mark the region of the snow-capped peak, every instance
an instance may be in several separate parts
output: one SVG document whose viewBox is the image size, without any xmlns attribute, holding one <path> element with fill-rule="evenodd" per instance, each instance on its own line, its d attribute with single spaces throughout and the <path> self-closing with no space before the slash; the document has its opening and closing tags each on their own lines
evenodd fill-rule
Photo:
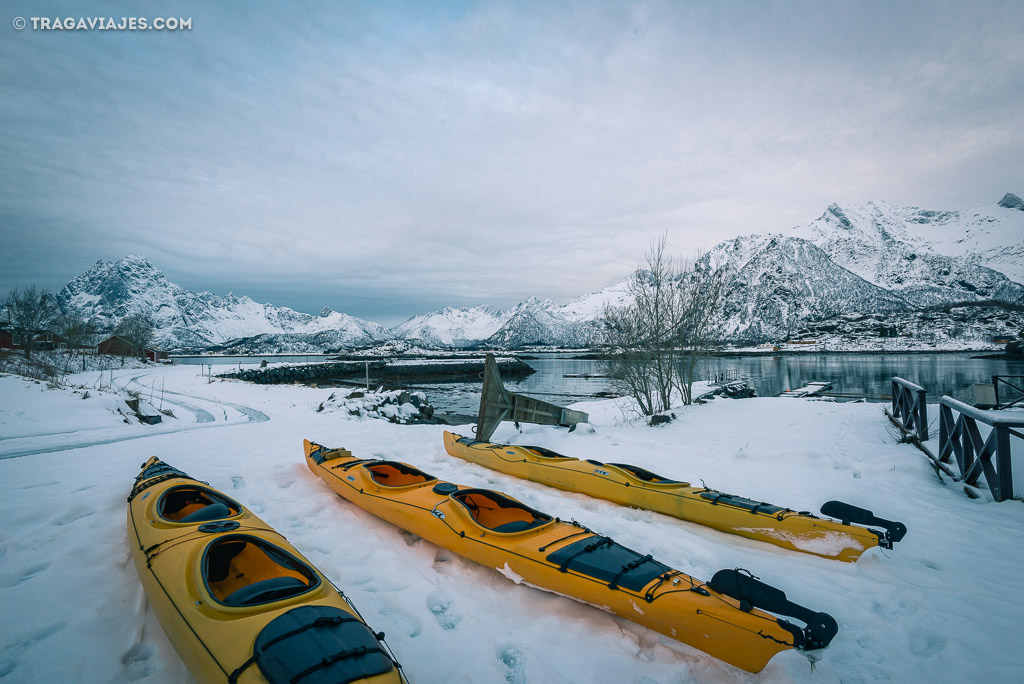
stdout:
<svg viewBox="0 0 1024 684">
<path fill-rule="evenodd" d="M 1024 200 L 1012 193 L 1006 193 L 998 203 L 998 206 L 1009 209 L 1016 209 L 1024 211 Z"/>
<path fill-rule="evenodd" d="M 384 329 L 378 325 L 326 310 L 329 315 L 318 317 L 270 304 L 259 304 L 247 296 L 238 297 L 230 293 L 222 298 L 207 292 L 193 293 L 168 281 L 164 274 L 142 255 L 129 255 L 115 262 L 102 260 L 67 284 L 58 295 L 62 300 L 82 309 L 96 320 L 101 328 L 111 330 L 119 320 L 130 314 L 143 313 L 156 325 L 156 345 L 173 348 L 219 345 L 236 339 L 262 335 L 335 333 L 331 344 L 362 344 L 379 340 Z"/>
</svg>

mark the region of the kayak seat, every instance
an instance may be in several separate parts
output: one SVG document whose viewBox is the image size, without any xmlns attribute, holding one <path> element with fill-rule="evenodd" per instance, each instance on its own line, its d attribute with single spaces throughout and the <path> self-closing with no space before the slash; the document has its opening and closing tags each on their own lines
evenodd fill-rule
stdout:
<svg viewBox="0 0 1024 684">
<path fill-rule="evenodd" d="M 264 539 L 244 534 L 217 537 L 208 546 L 204 554 L 203 567 L 204 580 L 211 595 L 216 601 L 225 605 L 253 605 L 281 599 L 309 591 L 320 585 L 320 577 L 310 566 L 290 553 Z"/>
<path fill-rule="evenodd" d="M 233 606 L 254 605 L 282 599 L 304 592 L 308 587 L 306 583 L 299 579 L 289 576 L 282 576 L 260 581 L 243 587 L 233 592 L 223 599 L 222 603 Z"/>
<path fill-rule="evenodd" d="M 198 485 L 183 485 L 170 488 L 163 493 L 157 504 L 158 514 L 166 520 L 173 522 L 203 522 L 236 515 L 242 510 L 241 505 L 220 493 Z"/>
<path fill-rule="evenodd" d="M 206 577 L 208 582 L 215 583 L 221 582 L 227 578 L 230 572 L 231 560 L 245 548 L 245 542 L 234 542 L 217 544 L 207 552 L 206 565 Z"/>
<path fill-rule="evenodd" d="M 553 521 L 553 517 L 497 492 L 483 489 L 467 489 L 451 494 L 450 498 L 463 506 L 477 524 L 487 529 L 501 533 L 515 533 L 539 527 Z"/>
<path fill-rule="evenodd" d="M 205 522 L 228 517 L 232 515 L 231 510 L 224 503 L 214 503 L 203 507 L 178 520 L 178 522 L 185 523 Z"/>
<path fill-rule="evenodd" d="M 496 527 L 492 528 L 493 531 L 501 533 L 515 533 L 525 531 L 541 525 L 548 521 L 539 518 L 532 521 L 514 521 L 502 524 Z"/>
</svg>

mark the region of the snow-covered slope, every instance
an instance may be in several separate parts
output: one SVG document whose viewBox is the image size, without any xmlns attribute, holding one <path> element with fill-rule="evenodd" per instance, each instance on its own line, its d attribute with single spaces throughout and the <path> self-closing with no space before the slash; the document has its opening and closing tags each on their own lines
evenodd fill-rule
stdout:
<svg viewBox="0 0 1024 684">
<path fill-rule="evenodd" d="M 722 242 L 707 253 L 702 264 L 720 264 L 729 274 L 725 305 L 726 334 L 738 339 L 779 339 L 801 322 L 827 320 L 839 314 L 906 312 L 961 303 L 997 300 L 1024 305 L 1024 201 L 1009 193 L 998 204 L 964 211 L 934 211 L 882 202 L 843 206 L 832 204 L 820 218 L 780 235 L 755 235 Z"/>
<path fill-rule="evenodd" d="M 497 309 L 486 306 L 456 309 L 451 307 L 414 317 L 390 330 L 394 336 L 420 345 L 466 347 L 480 345 L 495 347 L 514 348 L 535 344 L 542 345 L 583 346 L 591 343 L 605 304 L 621 305 L 626 299 L 627 279 L 602 290 L 586 294 L 563 305 L 557 305 L 549 299 L 530 298 L 508 309 Z"/>
<path fill-rule="evenodd" d="M 461 347 L 472 346 L 496 333 L 509 319 L 508 311 L 484 305 L 480 305 L 468 308 L 456 308 L 450 307 L 424 314 L 415 316 L 389 330 L 394 337 L 425 346 Z"/>
<path fill-rule="evenodd" d="M 316 316 L 269 304 L 260 304 L 248 297 L 229 294 L 222 298 L 208 292 L 194 293 L 168 281 L 164 274 L 144 257 L 133 254 L 114 262 L 102 260 L 67 284 L 58 295 L 61 300 L 80 308 L 88 315 L 94 316 L 99 326 L 108 330 L 128 314 L 143 313 L 156 325 L 156 345 L 172 348 L 214 346 L 233 340 L 261 335 L 291 335 L 308 336 L 326 333 L 339 345 L 363 344 L 388 338 L 382 326 L 325 308 Z M 280 339 L 286 345 L 289 340 Z"/>
<path fill-rule="evenodd" d="M 788 236 L 804 238 L 818 245 L 834 262 L 876 285 L 898 292 L 918 306 L 979 298 L 1019 301 L 1024 297 L 1024 214 L 1024 202 L 1008 192 L 998 204 L 961 211 L 934 211 L 882 202 L 843 206 L 833 204 L 816 221 L 791 230 Z"/>
<path fill-rule="evenodd" d="M 900 296 L 869 282 L 834 263 L 820 248 L 806 240 L 776 236 L 750 236 L 721 243 L 704 256 L 705 263 L 717 263 L 726 269 L 727 284 L 723 309 L 726 331 L 730 336 L 751 339 L 778 338 L 803 321 L 823 319 L 849 312 L 885 312 L 907 309 L 907 304 Z"/>
</svg>

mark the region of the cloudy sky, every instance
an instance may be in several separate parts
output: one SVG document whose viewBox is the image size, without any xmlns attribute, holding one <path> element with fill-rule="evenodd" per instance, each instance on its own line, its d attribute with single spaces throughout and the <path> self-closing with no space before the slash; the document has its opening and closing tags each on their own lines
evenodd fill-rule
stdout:
<svg viewBox="0 0 1024 684">
<path fill-rule="evenodd" d="M 1007 191 L 1024 194 L 1024 18 L 1019 2 L 618 2 L 606 1 L 194 3 L 6 2 L 0 25 L 0 293 L 26 283 L 56 289 L 98 260 L 143 253 L 180 286 L 224 295 L 229 291 L 314 313 L 326 306 L 387 325 L 444 305 L 509 305 L 533 295 L 561 302 L 619 281 L 638 265 L 651 239 L 667 230 L 670 250 L 684 256 L 740 234 L 781 230 L 817 218 L 829 204 L 879 199 L 941 210 L 993 204 Z M 191 17 L 189 31 L 33 31 L 31 17 Z M 30 22 L 22 31 L 13 26 L 18 15 Z"/>
</svg>

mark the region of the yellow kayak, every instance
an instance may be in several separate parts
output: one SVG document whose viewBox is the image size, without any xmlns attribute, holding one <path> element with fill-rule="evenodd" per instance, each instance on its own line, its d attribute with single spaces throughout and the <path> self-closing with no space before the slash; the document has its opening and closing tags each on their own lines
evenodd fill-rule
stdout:
<svg viewBox="0 0 1024 684">
<path fill-rule="evenodd" d="M 339 495 L 380 518 L 459 555 L 498 570 L 508 578 L 585 602 L 677 639 L 744 670 L 757 673 L 780 651 L 794 648 L 809 651 L 825 648 L 839 629 L 834 619 L 826 613 L 814 612 L 787 600 L 784 593 L 738 570 L 721 570 L 708 582 L 701 581 L 595 533 L 577 523 L 565 523 L 499 492 L 446 483 L 408 464 L 395 461 L 358 459 L 345 449 L 329 449 L 306 440 L 304 446 L 308 467 Z M 806 627 L 791 622 L 784 617 L 799 619 Z"/>
<path fill-rule="evenodd" d="M 175 649 L 198 682 L 324 684 L 342 682 L 401 684 L 405 682 L 399 665 L 383 641 L 383 634 L 374 634 L 345 596 L 275 531 L 237 501 L 153 457 L 143 465 L 128 498 L 127 528 L 132 555 L 150 605 Z"/>
<path fill-rule="evenodd" d="M 507 445 L 478 441 L 445 431 L 444 437 L 445 448 L 450 455 L 511 475 L 561 489 L 584 494 L 629 506 L 655 511 L 726 532 L 827 558 L 853 562 L 867 549 L 876 546 L 890 548 L 906 534 L 904 524 L 875 517 L 872 512 L 833 500 L 822 506 L 821 513 L 840 519 L 833 520 L 725 493 L 705 487 L 695 487 L 687 482 L 671 480 L 633 465 L 606 463 L 569 457 L 540 447 Z M 882 530 L 860 527 L 851 523 L 880 526 Z"/>
</svg>

